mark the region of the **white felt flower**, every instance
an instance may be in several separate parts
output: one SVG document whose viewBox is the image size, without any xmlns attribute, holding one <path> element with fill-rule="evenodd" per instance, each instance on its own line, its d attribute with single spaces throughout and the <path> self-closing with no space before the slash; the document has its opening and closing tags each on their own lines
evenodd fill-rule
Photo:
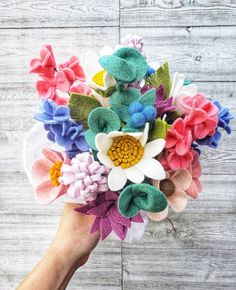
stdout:
<svg viewBox="0 0 236 290">
<path fill-rule="evenodd" d="M 170 97 L 173 97 L 173 104 L 176 108 L 176 111 L 180 114 L 182 115 L 184 112 L 181 106 L 180 105 L 181 100 L 185 97 L 188 96 L 192 97 L 197 94 L 197 86 L 194 84 L 184 85 L 184 81 L 185 79 L 184 75 L 177 72 L 174 75 L 174 76 L 170 93 Z"/>
<path fill-rule="evenodd" d="M 94 97 L 95 96 L 103 105 L 107 105 L 103 103 L 107 100 L 100 95 L 95 89 L 99 89 L 99 90 L 103 91 L 110 87 L 114 86 L 116 83 L 115 79 L 107 72 L 105 71 L 99 63 L 99 56 L 94 52 L 90 50 L 85 55 L 83 60 L 85 73 L 87 82 L 92 89 Z M 101 56 L 106 55 L 110 55 L 112 54 L 114 50 L 110 47 L 108 46 L 104 46 L 101 50 L 99 55 Z"/>
<path fill-rule="evenodd" d="M 96 135 L 95 141 L 98 152 L 97 156 L 101 163 L 107 167 L 112 169 L 111 170 L 108 176 L 108 185 L 111 191 L 117 191 L 123 188 L 128 180 L 134 183 L 142 183 L 145 177 L 151 178 L 155 180 L 161 180 L 165 178 L 165 171 L 160 162 L 154 158 L 161 153 L 165 145 L 165 139 L 157 139 L 148 143 L 147 142 L 148 137 L 149 123 L 147 123 L 143 132 L 127 133 L 119 131 L 113 131 L 108 134 L 100 133 Z"/>
</svg>

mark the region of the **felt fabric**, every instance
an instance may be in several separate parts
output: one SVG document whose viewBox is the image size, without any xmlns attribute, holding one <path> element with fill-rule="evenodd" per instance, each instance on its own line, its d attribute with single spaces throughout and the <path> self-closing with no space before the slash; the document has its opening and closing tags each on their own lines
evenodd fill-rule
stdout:
<svg viewBox="0 0 236 290">
<path fill-rule="evenodd" d="M 44 204 L 48 204 L 52 202 L 62 195 L 66 193 L 68 186 L 61 184 L 58 186 L 53 185 L 50 174 L 51 169 L 56 162 L 58 162 L 63 165 L 64 164 L 70 164 L 70 160 L 63 151 L 62 153 L 52 150 L 48 148 L 45 148 L 42 153 L 44 158 L 37 160 L 34 164 L 31 171 L 32 177 L 35 181 L 36 185 L 36 198 L 38 202 Z"/>
<path fill-rule="evenodd" d="M 131 226 L 131 222 L 139 223 L 143 223 L 143 218 L 139 213 L 131 218 L 127 218 L 121 215 L 118 210 L 117 206 L 118 194 L 110 191 L 106 192 L 98 195 L 96 200 L 84 206 L 77 208 L 76 211 L 86 214 L 90 215 L 94 215 L 96 217 L 93 224 L 91 228 L 91 234 L 99 230 L 101 235 L 101 240 L 104 240 L 113 230 L 117 236 L 118 236 L 120 240 L 124 240 L 126 236 L 128 230 Z"/>
<path fill-rule="evenodd" d="M 133 182 L 137 183 L 141 183 L 144 179 L 145 176 L 155 179 L 159 180 L 165 178 L 165 172 L 162 166 L 158 160 L 154 159 L 157 155 L 161 153 L 164 148 L 165 144 L 165 140 L 161 139 L 158 139 L 148 143 L 147 142 L 149 128 L 149 124 L 147 122 L 145 128 L 143 132 L 137 132 L 129 133 L 118 131 L 107 134 L 101 133 L 97 134 L 95 141 L 98 152 L 97 156 L 100 162 L 107 167 L 112 169 L 111 170 L 108 176 L 108 184 L 109 188 L 113 191 L 118 191 L 124 187 L 128 179 Z M 109 154 L 109 150 L 112 145 L 114 141 L 118 137 L 125 138 L 129 138 L 124 140 L 123 146 L 129 146 L 129 152 L 132 156 L 133 152 L 138 148 L 132 144 L 135 144 L 130 142 L 129 136 L 135 138 L 139 143 L 142 148 L 143 152 L 140 160 L 134 160 L 133 166 L 132 164 L 127 167 L 122 168 L 114 163 Z"/>
<path fill-rule="evenodd" d="M 57 124 L 61 122 L 68 121 L 70 117 L 70 111 L 68 107 L 67 106 L 63 106 L 61 105 L 57 106 L 56 103 L 49 99 L 41 102 L 40 112 L 34 115 L 34 118 L 37 120 L 46 124 Z"/>
<path fill-rule="evenodd" d="M 143 48 L 144 46 L 144 42 L 142 37 L 138 35 L 128 35 L 121 39 L 121 46 L 123 46 L 133 48 L 140 52 L 142 54 L 144 54 Z"/>
<path fill-rule="evenodd" d="M 146 81 L 146 85 L 147 83 L 148 87 L 153 87 L 157 89 L 162 85 L 164 89 L 164 97 L 165 99 L 169 97 L 171 88 L 171 81 L 170 76 L 168 63 L 165 63 L 159 67 L 155 73 L 156 74 L 152 74 Z"/>
<path fill-rule="evenodd" d="M 70 87 L 69 92 L 71 96 L 73 94 L 71 93 L 77 94 L 84 95 L 88 96 L 91 95 L 92 91 L 91 89 L 86 83 L 82 82 L 77 82 L 79 83 L 75 83 Z"/>
<path fill-rule="evenodd" d="M 169 96 L 172 97 L 173 97 L 173 104 L 176 108 L 176 110 L 179 115 L 183 115 L 184 113 L 184 111 L 181 105 L 180 104 L 182 99 L 187 96 L 193 97 L 194 96 L 197 94 L 197 86 L 194 84 L 190 84 L 186 85 L 184 84 L 185 80 L 185 79 L 184 75 L 176 72 L 174 75 L 172 83 L 171 90 Z"/>
<path fill-rule="evenodd" d="M 210 136 L 214 135 L 218 124 L 218 107 L 214 105 L 211 101 L 207 99 L 205 95 L 199 93 L 193 97 L 185 96 L 181 101 L 181 105 L 187 116 L 187 126 L 191 129 L 193 138 L 194 140 L 198 139 L 202 139 L 209 135 Z"/>
<path fill-rule="evenodd" d="M 153 141 L 153 140 L 161 138 L 162 139 L 166 139 L 166 137 L 168 126 L 167 122 L 165 120 L 158 118 L 157 120 L 156 118 L 152 125 L 149 135 L 149 141 Z"/>
<path fill-rule="evenodd" d="M 85 74 L 83 68 L 80 63 L 78 58 L 76 56 L 72 56 L 69 60 L 63 63 L 58 65 L 59 70 L 63 72 L 66 76 L 67 78 L 70 82 L 72 85 L 76 80 L 85 81 L 86 79 Z"/>
<path fill-rule="evenodd" d="M 141 80 L 145 75 L 147 71 L 148 66 L 146 61 L 144 57 L 136 50 L 132 48 L 124 47 L 114 52 L 112 55 L 100 57 L 99 62 L 103 68 L 111 74 L 117 81 L 121 81 L 127 83 L 135 82 Z"/>
<path fill-rule="evenodd" d="M 91 111 L 98 107 L 101 107 L 101 103 L 97 101 L 94 97 L 73 93 L 72 93 L 69 100 L 69 105 L 71 118 L 77 122 L 78 122 L 82 123 L 85 127 L 86 128 L 88 126 L 87 121 L 88 123 L 88 118 Z"/>
<path fill-rule="evenodd" d="M 85 203 L 96 199 L 98 193 L 108 191 L 107 180 L 107 175 L 109 171 L 105 166 L 101 165 L 98 161 L 94 161 L 91 152 L 87 152 L 76 155 L 76 157 L 71 160 L 71 165 L 64 165 L 61 169 L 62 175 L 59 179 L 60 183 L 64 184 L 69 186 L 67 193 L 70 197 L 77 200 L 77 202 L 81 203 Z"/>
<path fill-rule="evenodd" d="M 118 207 L 121 214 L 126 217 L 132 217 L 136 215 L 141 210 L 153 212 L 159 212 L 164 210 L 167 206 L 167 201 L 164 195 L 161 191 L 147 183 L 143 183 L 141 184 L 131 184 L 124 188 L 119 197 L 118 203 Z"/>
</svg>

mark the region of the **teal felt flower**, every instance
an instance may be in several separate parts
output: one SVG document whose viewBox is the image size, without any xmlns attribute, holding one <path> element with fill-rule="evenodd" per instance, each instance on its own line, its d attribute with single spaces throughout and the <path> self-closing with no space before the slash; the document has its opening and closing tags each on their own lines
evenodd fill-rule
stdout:
<svg viewBox="0 0 236 290">
<path fill-rule="evenodd" d="M 88 118 L 88 125 L 89 129 L 85 132 L 85 137 L 87 142 L 91 147 L 92 149 L 97 150 L 95 143 L 95 136 L 99 133 L 105 133 L 107 134 L 113 131 L 118 131 L 120 128 L 120 120 L 116 112 L 104 107 L 99 107 L 91 111 Z"/>
<path fill-rule="evenodd" d="M 127 47 L 123 47 L 114 52 L 112 55 L 108 55 L 100 57 L 99 62 L 101 66 L 117 80 L 117 82 L 130 83 L 138 81 L 144 78 L 146 74 L 148 69 L 148 65 L 143 55 L 135 49 Z"/>
<path fill-rule="evenodd" d="M 145 183 L 139 184 L 133 184 L 129 185 L 125 188 L 124 188 L 119 197 L 118 203 L 118 207 L 121 214 L 126 217 L 132 217 L 136 215 L 140 210 L 151 212 L 161 212 L 167 207 L 168 203 L 166 198 L 164 194 L 160 190 L 153 186 Z"/>
</svg>

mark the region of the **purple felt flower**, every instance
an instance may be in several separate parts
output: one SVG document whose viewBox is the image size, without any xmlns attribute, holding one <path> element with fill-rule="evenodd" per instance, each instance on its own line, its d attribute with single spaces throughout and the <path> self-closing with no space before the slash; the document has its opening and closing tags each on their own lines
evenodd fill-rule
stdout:
<svg viewBox="0 0 236 290">
<path fill-rule="evenodd" d="M 93 201 L 84 206 L 77 208 L 76 211 L 85 214 L 97 216 L 96 217 L 93 224 L 91 228 L 91 233 L 94 233 L 99 230 L 101 235 L 101 239 L 104 240 L 113 230 L 118 237 L 122 240 L 124 240 L 126 236 L 128 230 L 131 226 L 131 222 L 144 223 L 142 216 L 139 214 L 131 218 L 127 218 L 120 214 L 117 205 L 118 198 L 118 194 L 110 191 L 106 192 L 98 195 L 95 201 Z"/>
</svg>

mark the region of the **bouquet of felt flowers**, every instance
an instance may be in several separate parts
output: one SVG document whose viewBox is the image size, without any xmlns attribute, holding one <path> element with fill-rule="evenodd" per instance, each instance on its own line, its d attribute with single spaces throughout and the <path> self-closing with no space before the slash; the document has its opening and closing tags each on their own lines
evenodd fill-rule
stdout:
<svg viewBox="0 0 236 290">
<path fill-rule="evenodd" d="M 231 134 L 230 121 L 233 117 L 228 108 L 223 107 L 219 101 L 210 99 L 198 91 L 197 86 L 177 72 L 171 80 L 168 64 L 148 63 L 143 47 L 144 43 L 140 36 L 126 36 L 116 48 L 104 47 L 99 56 L 89 50 L 80 60 L 74 55 L 64 63 L 56 64 L 51 45 L 44 45 L 41 49 L 39 58 L 32 59 L 30 63 L 30 73 L 37 74 L 36 89 L 41 100 L 41 105 L 34 117 L 38 122 L 27 135 L 24 145 L 24 160 L 25 168 L 30 180 L 35 188 L 37 201 L 46 205 L 58 199 L 67 202 L 74 202 L 80 204 L 76 210 L 81 213 L 96 216 L 90 232 L 100 231 L 101 239 L 105 239 L 113 231 L 121 240 L 141 237 L 149 218 L 158 222 L 168 217 L 168 207 L 172 208 L 175 212 L 181 212 L 186 206 L 188 199 L 196 199 L 203 188 L 199 179 L 201 172 L 199 158 L 201 153 L 200 146 L 205 145 L 216 148 L 221 137 L 220 128 Z"/>
</svg>

